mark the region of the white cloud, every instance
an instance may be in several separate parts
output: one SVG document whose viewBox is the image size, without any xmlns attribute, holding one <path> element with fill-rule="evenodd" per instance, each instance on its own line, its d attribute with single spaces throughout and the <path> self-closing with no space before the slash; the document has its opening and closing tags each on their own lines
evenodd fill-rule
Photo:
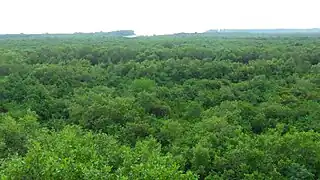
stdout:
<svg viewBox="0 0 320 180">
<path fill-rule="evenodd" d="M 213 28 L 307 28 L 320 27 L 320 11 L 316 8 L 320 6 L 320 0 L 210 0 L 27 0 L 0 0 L 0 33 L 43 33 L 84 32 L 107 31 L 122 29 L 133 29 L 139 34 L 161 34 L 186 31 L 187 32 L 203 31 Z"/>
</svg>

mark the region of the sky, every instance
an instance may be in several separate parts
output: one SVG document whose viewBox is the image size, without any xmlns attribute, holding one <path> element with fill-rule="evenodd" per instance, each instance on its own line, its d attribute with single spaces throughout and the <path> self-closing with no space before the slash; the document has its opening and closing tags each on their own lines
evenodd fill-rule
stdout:
<svg viewBox="0 0 320 180">
<path fill-rule="evenodd" d="M 182 32 L 202 32 L 211 29 L 241 29 L 252 28 L 256 29 L 265 28 L 320 28 L 320 0 L 0 0 L 0 34 L 23 33 L 61 33 L 90 32 L 109 31 L 127 29 L 133 30 L 139 35 L 166 34 Z"/>
</svg>

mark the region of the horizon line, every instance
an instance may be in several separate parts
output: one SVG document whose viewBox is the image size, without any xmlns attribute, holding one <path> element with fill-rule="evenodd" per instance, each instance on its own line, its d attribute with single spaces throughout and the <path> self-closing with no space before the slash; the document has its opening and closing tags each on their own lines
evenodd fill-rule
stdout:
<svg viewBox="0 0 320 180">
<path fill-rule="evenodd" d="M 31 33 L 19 32 L 21 33 L 0 33 L 0 35 L 63 35 L 82 34 L 87 34 L 104 33 L 108 33 L 126 31 L 133 31 L 134 35 L 144 36 L 145 35 L 166 35 L 170 34 L 187 33 L 204 33 L 210 31 L 214 31 L 214 30 L 218 32 L 225 30 L 319 30 L 320 32 L 320 27 L 315 27 L 313 28 L 216 28 L 208 29 L 204 31 L 184 31 L 168 33 L 159 34 L 155 33 L 141 34 L 136 34 L 136 31 L 132 29 L 113 30 L 109 31 L 89 31 L 91 32 L 85 31 L 64 32 L 53 32 Z"/>
</svg>

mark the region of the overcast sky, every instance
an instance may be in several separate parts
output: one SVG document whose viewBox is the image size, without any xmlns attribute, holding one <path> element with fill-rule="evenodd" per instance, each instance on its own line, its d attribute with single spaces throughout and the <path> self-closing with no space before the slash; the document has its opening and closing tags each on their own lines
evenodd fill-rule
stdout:
<svg viewBox="0 0 320 180">
<path fill-rule="evenodd" d="M 0 34 L 9 33 L 62 33 L 85 32 L 110 31 L 124 29 L 133 29 L 138 35 L 147 34 L 163 34 L 179 32 L 201 32 L 209 29 L 238 28 L 311 28 L 320 27 L 320 0 L 0 0 Z"/>
</svg>

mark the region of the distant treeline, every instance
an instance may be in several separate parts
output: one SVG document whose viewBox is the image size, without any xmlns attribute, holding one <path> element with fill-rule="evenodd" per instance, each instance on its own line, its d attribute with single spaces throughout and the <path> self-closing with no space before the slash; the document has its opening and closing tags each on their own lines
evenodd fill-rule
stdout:
<svg viewBox="0 0 320 180">
<path fill-rule="evenodd" d="M 206 31 L 202 33 L 196 32 L 192 33 L 188 33 L 182 32 L 173 34 L 176 36 L 197 36 L 201 35 L 206 36 L 214 36 L 231 37 L 235 37 L 240 38 L 238 37 L 259 36 L 264 36 L 269 38 L 272 36 L 277 36 L 281 35 L 282 37 L 285 36 L 301 36 L 305 37 L 310 36 L 319 36 L 320 34 L 320 29 L 318 28 L 315 28 L 311 29 L 213 29 Z"/>
<path fill-rule="evenodd" d="M 217 33 L 215 32 L 224 33 L 320 33 L 320 29 L 318 28 L 315 28 L 311 29 L 214 29 L 206 31 L 205 33 Z"/>
<path fill-rule="evenodd" d="M 24 33 L 18 34 L 0 34 L 0 39 L 3 38 L 37 38 L 50 37 L 48 38 L 55 37 L 71 37 L 77 35 L 88 35 L 93 36 L 91 35 L 100 36 L 114 36 L 118 37 L 125 36 L 131 36 L 135 35 L 135 32 L 132 30 L 117 30 L 119 31 L 103 32 L 85 33 L 78 32 L 71 34 L 66 33 L 56 34 L 50 34 L 46 33 L 42 34 L 22 34 Z"/>
<path fill-rule="evenodd" d="M 257 35 L 261 36 L 262 35 L 266 35 L 270 38 L 270 34 L 275 35 L 282 35 L 287 34 L 291 36 L 294 34 L 298 35 L 301 34 L 305 37 L 308 35 L 312 36 L 316 35 L 320 35 L 320 28 L 315 28 L 311 29 L 212 29 L 199 34 L 199 32 L 189 33 L 182 32 L 169 35 L 170 36 L 174 35 L 175 36 L 191 36 L 195 35 L 200 36 L 198 35 L 223 36 L 235 36 L 239 37 L 244 35 L 247 36 Z M 65 38 L 74 37 L 90 37 L 94 36 L 109 37 L 136 37 L 134 30 L 117 30 L 119 31 L 103 32 L 99 32 L 85 33 L 81 32 L 69 33 L 51 34 L 47 33 L 39 34 L 26 34 L 22 33 L 18 34 L 0 34 L 0 39 L 17 38 L 56 38 L 67 37 Z M 167 34 L 162 36 L 168 36 Z"/>
</svg>

